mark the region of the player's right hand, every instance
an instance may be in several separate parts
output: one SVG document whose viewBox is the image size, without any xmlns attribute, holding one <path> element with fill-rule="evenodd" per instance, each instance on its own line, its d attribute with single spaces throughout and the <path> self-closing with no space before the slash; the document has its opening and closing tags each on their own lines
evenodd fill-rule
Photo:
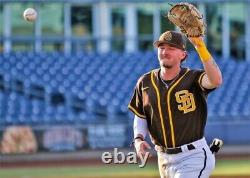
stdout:
<svg viewBox="0 0 250 178">
<path fill-rule="evenodd" d="M 151 149 L 151 146 L 144 140 L 136 140 L 134 144 L 136 151 L 136 152 L 138 156 L 140 155 L 144 157 L 147 151 Z M 151 154 L 150 155 L 151 157 Z"/>
</svg>

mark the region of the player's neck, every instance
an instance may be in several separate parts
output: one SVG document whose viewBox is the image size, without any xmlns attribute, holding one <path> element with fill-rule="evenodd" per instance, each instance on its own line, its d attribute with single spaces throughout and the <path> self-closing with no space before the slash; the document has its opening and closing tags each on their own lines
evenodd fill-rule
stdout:
<svg viewBox="0 0 250 178">
<path fill-rule="evenodd" d="M 175 68 L 167 68 L 161 67 L 160 73 L 160 77 L 164 80 L 170 80 L 174 79 L 178 74 L 179 76 L 179 74 L 181 70 L 180 66 L 179 66 Z"/>
</svg>

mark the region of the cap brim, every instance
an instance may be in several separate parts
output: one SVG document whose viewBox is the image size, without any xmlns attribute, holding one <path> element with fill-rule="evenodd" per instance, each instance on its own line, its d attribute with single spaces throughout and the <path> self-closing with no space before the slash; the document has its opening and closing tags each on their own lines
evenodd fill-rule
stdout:
<svg viewBox="0 0 250 178">
<path fill-rule="evenodd" d="M 179 49 L 185 50 L 185 49 L 173 43 L 165 41 L 160 41 L 158 40 L 153 43 L 153 44 L 156 49 L 157 47 L 158 49 L 159 45 L 163 44 L 167 44 L 171 46 L 175 47 Z"/>
</svg>

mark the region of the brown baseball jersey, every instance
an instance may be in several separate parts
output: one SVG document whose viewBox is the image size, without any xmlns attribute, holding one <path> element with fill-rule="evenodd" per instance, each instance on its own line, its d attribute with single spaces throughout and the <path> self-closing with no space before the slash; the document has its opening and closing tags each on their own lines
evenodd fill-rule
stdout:
<svg viewBox="0 0 250 178">
<path fill-rule="evenodd" d="M 204 70 L 191 70 L 187 68 L 182 68 L 177 78 L 175 79 L 166 86 L 160 77 L 160 69 L 156 69 L 140 77 L 135 88 L 134 93 L 128 107 L 133 113 L 142 118 L 146 119 L 148 125 L 148 129 L 153 143 L 160 146 L 171 148 L 177 147 L 200 139 L 204 136 L 204 130 L 207 118 L 207 105 L 206 101 L 208 93 L 213 90 L 204 89 L 201 85 L 201 80 L 205 73 Z"/>
</svg>

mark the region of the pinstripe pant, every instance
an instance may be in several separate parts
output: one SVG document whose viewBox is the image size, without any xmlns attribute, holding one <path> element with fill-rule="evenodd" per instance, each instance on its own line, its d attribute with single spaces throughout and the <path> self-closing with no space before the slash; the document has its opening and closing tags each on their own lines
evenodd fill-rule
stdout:
<svg viewBox="0 0 250 178">
<path fill-rule="evenodd" d="M 158 156 L 158 162 L 159 170 L 161 177 L 162 178 L 208 178 L 209 176 L 212 172 L 215 166 L 215 157 L 210 150 L 205 139 L 205 138 L 199 140 L 192 143 L 195 147 L 197 149 L 191 150 L 187 150 L 185 145 L 181 147 L 183 151 L 182 153 L 174 154 L 169 154 L 163 153 L 156 145 L 156 149 Z"/>
</svg>

